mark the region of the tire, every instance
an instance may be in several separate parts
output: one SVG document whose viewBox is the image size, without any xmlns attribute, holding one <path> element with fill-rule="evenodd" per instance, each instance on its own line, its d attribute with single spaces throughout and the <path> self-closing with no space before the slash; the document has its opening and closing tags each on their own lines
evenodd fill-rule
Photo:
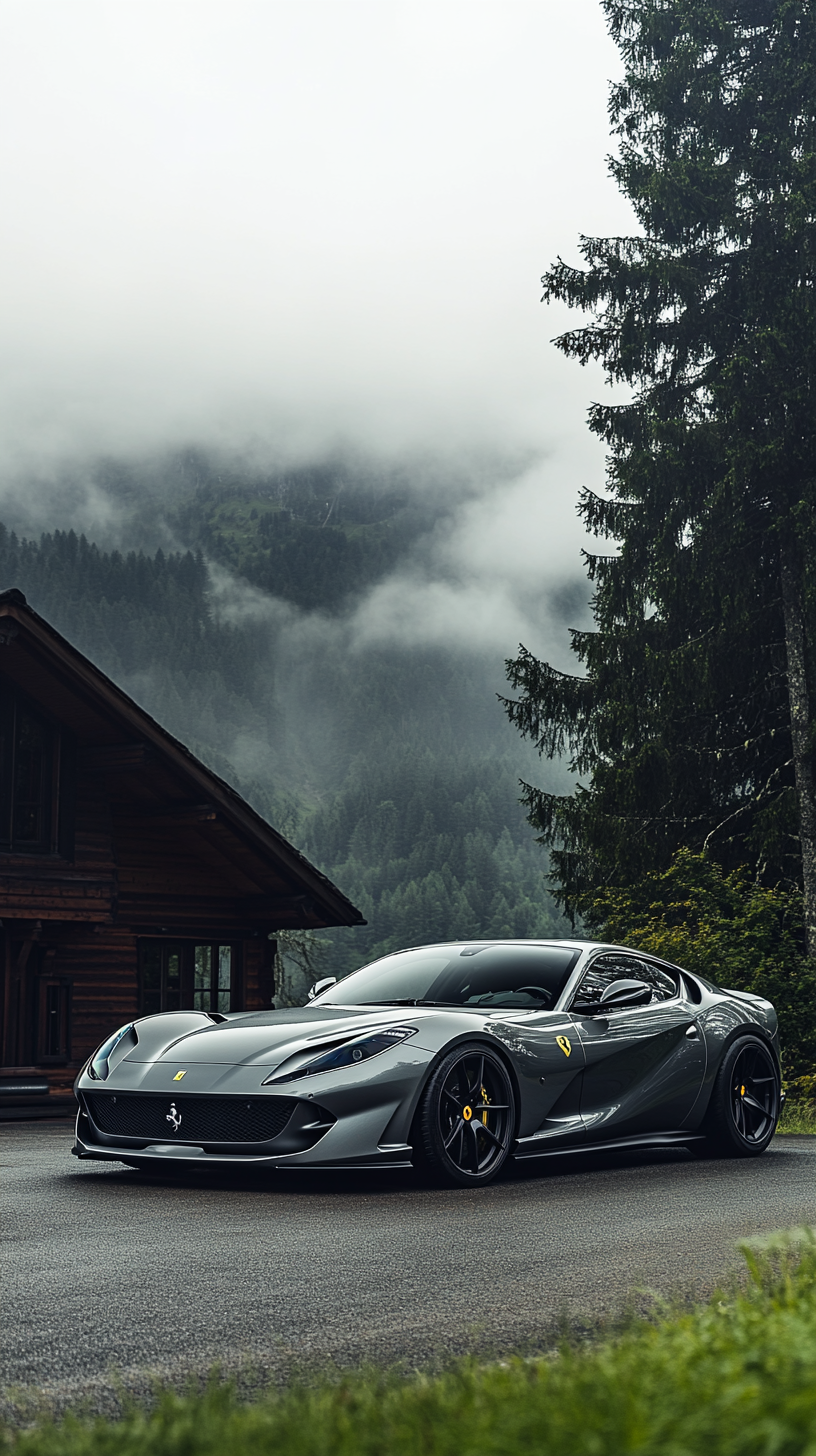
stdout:
<svg viewBox="0 0 816 1456">
<path fill-rule="evenodd" d="M 415 1163 L 429 1181 L 446 1186 L 472 1187 L 486 1185 L 498 1175 L 511 1151 L 515 1127 L 515 1100 L 510 1076 L 501 1058 L 481 1043 L 459 1045 L 444 1057 L 431 1076 L 424 1093 L 415 1123 Z"/>
<path fill-rule="evenodd" d="M 749 1034 L 739 1037 L 728 1047 L 714 1082 L 704 1129 L 708 1138 L 707 1153 L 716 1156 L 747 1157 L 758 1156 L 765 1151 L 775 1132 L 780 1110 L 780 1082 L 779 1069 L 773 1052 L 760 1037 Z"/>
</svg>

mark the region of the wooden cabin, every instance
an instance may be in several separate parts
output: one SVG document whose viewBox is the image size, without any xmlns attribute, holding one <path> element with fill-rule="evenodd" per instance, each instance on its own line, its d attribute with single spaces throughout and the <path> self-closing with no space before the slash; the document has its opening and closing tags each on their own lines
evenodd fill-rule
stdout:
<svg viewBox="0 0 816 1456">
<path fill-rule="evenodd" d="M 72 1084 L 79 1067 L 105 1036 L 133 1016 L 188 1007 L 216 1011 L 268 1008 L 274 993 L 275 936 L 280 930 L 364 924 L 362 916 L 340 891 L 240 797 L 29 607 L 22 592 L 12 589 L 0 593 L 0 960 L 3 978 L 0 1000 L 0 1116 L 49 1115 L 73 1107 Z"/>
</svg>

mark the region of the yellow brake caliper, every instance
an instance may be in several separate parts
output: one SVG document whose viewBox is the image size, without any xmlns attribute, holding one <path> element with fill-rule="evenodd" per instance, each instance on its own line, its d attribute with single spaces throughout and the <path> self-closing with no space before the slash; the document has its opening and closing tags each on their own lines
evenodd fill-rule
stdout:
<svg viewBox="0 0 816 1456">
<path fill-rule="evenodd" d="M 481 1094 L 482 1102 L 489 1104 L 490 1100 L 483 1086 L 480 1088 Z M 488 1113 L 486 1109 L 482 1113 L 482 1121 L 483 1125 L 487 1126 L 487 1121 Z"/>
</svg>

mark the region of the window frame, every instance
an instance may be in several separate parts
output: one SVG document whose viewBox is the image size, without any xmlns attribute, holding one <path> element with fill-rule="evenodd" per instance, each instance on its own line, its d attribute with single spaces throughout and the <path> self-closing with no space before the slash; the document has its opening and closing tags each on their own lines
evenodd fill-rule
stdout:
<svg viewBox="0 0 816 1456">
<path fill-rule="evenodd" d="M 212 996 L 213 982 L 217 981 L 219 949 L 226 948 L 230 949 L 230 979 L 228 1012 L 243 1010 L 243 968 L 242 941 L 227 937 L 201 936 L 143 936 L 138 939 L 138 1016 L 158 1014 L 168 1010 L 181 1011 L 203 1010 L 207 1013 L 226 1014 L 217 1006 L 218 990 L 215 986 L 216 1006 L 196 1006 L 196 954 L 197 949 L 206 947 L 211 953 L 210 990 Z M 159 1008 L 146 1009 L 144 977 L 147 956 L 151 950 L 158 950 L 160 955 L 159 1000 Z M 168 997 L 168 964 L 170 957 L 177 953 L 179 957 L 179 979 L 178 1004 L 167 1005 Z"/>
<path fill-rule="evenodd" d="M 236 946 L 232 941 L 218 940 L 199 940 L 193 943 L 192 950 L 193 972 L 193 1009 L 213 1013 L 224 1014 L 233 1010 L 233 999 L 235 987 L 235 972 L 237 963 Z M 209 986 L 198 985 L 198 951 L 209 950 Z M 229 985 L 226 991 L 221 985 L 221 953 L 225 950 L 230 952 Z M 211 1002 L 209 1006 L 196 1004 L 199 995 L 206 991 Z M 225 1006 L 220 1003 L 224 997 L 228 998 L 229 1004 Z"/>
</svg>

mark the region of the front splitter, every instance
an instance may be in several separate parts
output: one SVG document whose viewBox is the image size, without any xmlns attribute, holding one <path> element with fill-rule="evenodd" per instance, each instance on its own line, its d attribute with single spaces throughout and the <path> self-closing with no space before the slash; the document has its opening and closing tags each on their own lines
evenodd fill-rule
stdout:
<svg viewBox="0 0 816 1456">
<path fill-rule="evenodd" d="M 158 1144 L 139 1149 L 86 1145 L 78 1137 L 71 1151 L 73 1155 L 82 1160 L 113 1161 L 131 1165 L 140 1164 L 156 1167 L 183 1163 L 186 1167 L 193 1163 L 200 1167 L 220 1165 L 264 1168 L 270 1170 L 332 1170 L 337 1171 L 372 1168 L 395 1169 L 412 1167 L 410 1148 L 385 1151 L 356 1159 L 309 1161 L 301 1161 L 303 1155 L 243 1154 L 208 1153 L 204 1148 L 192 1145 Z"/>
</svg>

